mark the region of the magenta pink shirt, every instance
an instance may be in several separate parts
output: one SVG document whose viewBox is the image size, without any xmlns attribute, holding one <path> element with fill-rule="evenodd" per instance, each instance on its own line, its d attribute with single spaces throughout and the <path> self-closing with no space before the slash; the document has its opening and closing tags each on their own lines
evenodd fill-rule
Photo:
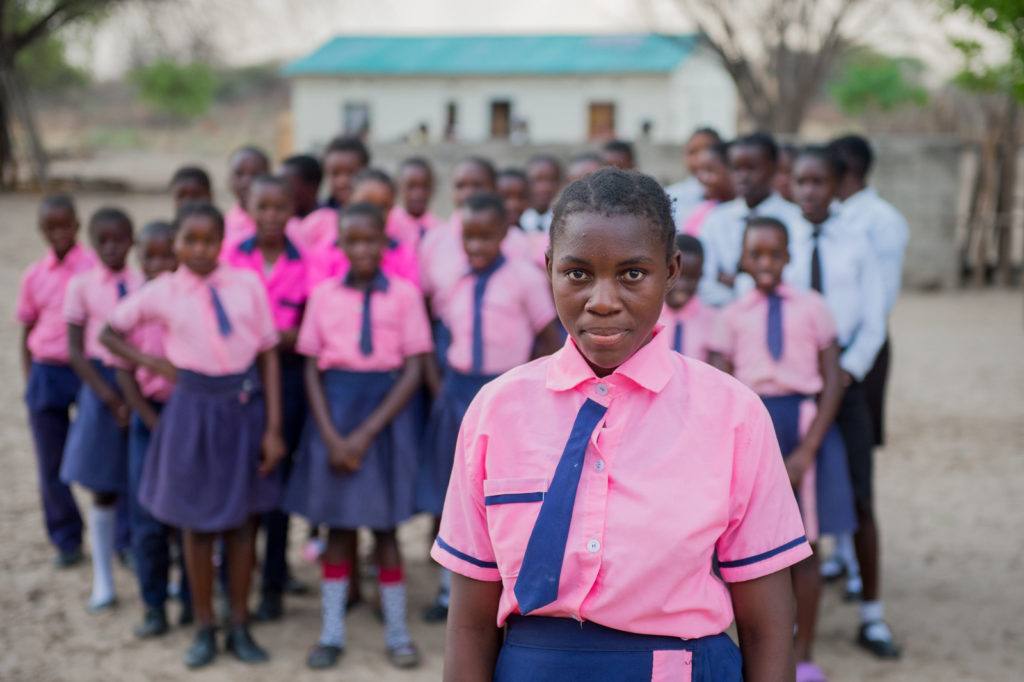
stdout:
<svg viewBox="0 0 1024 682">
<path fill-rule="evenodd" d="M 421 239 L 434 228 L 441 224 L 440 220 L 429 211 L 418 217 L 411 215 L 403 206 L 396 206 L 389 212 L 386 230 L 389 237 L 411 247 L 414 251 L 418 250 Z"/>
<path fill-rule="evenodd" d="M 164 344 L 167 359 L 176 367 L 211 376 L 221 376 L 245 372 L 252 366 L 258 354 L 274 347 L 279 342 L 266 290 L 255 273 L 221 265 L 208 276 L 201 278 L 183 266 L 173 273 L 164 274 L 143 286 L 136 294 L 127 298 L 118 305 L 110 319 L 110 326 L 128 336 L 139 326 L 148 323 L 158 323 L 164 331 Z M 210 287 L 215 288 L 231 325 L 231 333 L 225 336 L 220 333 L 212 299 Z"/>
<path fill-rule="evenodd" d="M 21 281 L 16 304 L 16 318 L 21 324 L 32 327 L 27 340 L 28 349 L 34 361 L 64 364 L 68 363 L 67 325 L 64 314 L 64 301 L 69 282 L 74 275 L 87 271 L 97 263 L 94 253 L 77 244 L 59 261 L 52 249 L 25 271 Z"/>
<path fill-rule="evenodd" d="M 707 362 L 711 340 L 715 331 L 717 311 L 704 305 L 695 294 L 681 309 L 674 309 L 665 304 L 658 322 L 666 327 L 658 339 L 663 339 L 673 351 L 675 325 L 678 322 L 683 324 L 682 347 L 682 354 Z"/>
<path fill-rule="evenodd" d="M 332 207 L 321 207 L 313 211 L 303 218 L 293 217 L 286 229 L 286 233 L 303 252 L 309 252 L 332 247 L 338 239 L 338 212 Z"/>
<path fill-rule="evenodd" d="M 99 342 L 99 336 L 113 311 L 120 301 L 119 290 L 119 283 L 124 284 L 125 296 L 139 289 L 144 281 L 142 275 L 126 266 L 121 272 L 113 272 L 101 264 L 76 275 L 69 281 L 64 302 L 64 318 L 67 323 L 84 327 L 84 352 L 87 358 L 99 360 L 108 366 L 114 364 L 114 358 L 107 348 Z"/>
<path fill-rule="evenodd" d="M 727 583 L 752 580 L 784 569 L 811 555 L 770 418 L 758 397 L 732 378 L 702 363 L 671 352 L 662 341 L 648 343 L 609 376 L 597 378 L 570 338 L 559 352 L 517 368 L 482 388 L 463 419 L 439 534 L 430 555 L 444 567 L 472 579 L 503 582 L 496 622 L 500 625 L 519 609 L 514 590 L 526 547 L 542 503 L 528 496 L 509 504 L 507 495 L 546 493 L 578 411 L 588 398 L 608 408 L 590 438 L 577 491 L 556 600 L 530 615 L 575 618 L 630 632 L 695 639 L 727 630 L 734 617 Z M 716 552 L 723 582 L 711 570 Z"/>
<path fill-rule="evenodd" d="M 237 244 L 255 235 L 257 228 L 255 221 L 237 202 L 228 211 L 224 216 L 224 241 L 225 246 L 229 246 Z"/>
<path fill-rule="evenodd" d="M 371 295 L 371 319 L 372 353 L 364 356 L 359 349 L 365 291 L 346 286 L 342 278 L 333 278 L 318 285 L 311 294 L 296 346 L 297 352 L 316 358 L 320 370 L 337 369 L 360 372 L 390 371 L 400 368 L 408 357 L 431 352 L 433 345 L 429 323 L 421 295 L 416 287 L 402 278 L 385 276 L 382 281 L 386 283 L 384 290 L 375 289 Z"/>
<path fill-rule="evenodd" d="M 306 253 L 310 291 L 323 281 L 330 279 L 342 279 L 348 271 L 349 265 L 346 254 L 333 242 L 329 247 Z M 385 275 L 402 278 L 419 287 L 419 266 L 415 251 L 406 245 L 400 243 L 391 248 L 386 248 L 382 255 L 380 267 Z"/>
<path fill-rule="evenodd" d="M 482 310 L 483 338 L 483 374 L 496 375 L 529 361 L 537 334 L 555 319 L 556 315 L 547 278 L 531 264 L 523 260 L 509 259 L 492 274 L 484 291 Z M 473 309 L 476 277 L 465 269 L 453 286 L 434 299 L 435 311 L 452 335 L 447 355 L 448 364 L 457 371 L 470 374 L 472 367 Z"/>
<path fill-rule="evenodd" d="M 794 394 L 814 395 L 822 390 L 823 384 L 819 363 L 819 352 L 836 341 L 835 324 L 823 297 L 816 292 L 797 290 L 781 284 L 776 291 L 782 298 L 783 353 L 779 360 L 774 360 L 768 350 L 767 339 L 768 298 L 762 292 L 754 290 L 721 311 L 712 341 L 712 350 L 722 354 L 732 363 L 734 376 L 761 396 L 772 396 Z"/>
<path fill-rule="evenodd" d="M 280 332 L 298 328 L 301 322 L 303 310 L 308 296 L 309 278 L 306 263 L 300 251 L 290 240 L 286 240 L 285 250 L 278 258 L 268 272 L 254 236 L 230 249 L 223 257 L 224 262 L 234 267 L 249 270 L 257 274 L 267 291 L 276 327 Z"/>
</svg>

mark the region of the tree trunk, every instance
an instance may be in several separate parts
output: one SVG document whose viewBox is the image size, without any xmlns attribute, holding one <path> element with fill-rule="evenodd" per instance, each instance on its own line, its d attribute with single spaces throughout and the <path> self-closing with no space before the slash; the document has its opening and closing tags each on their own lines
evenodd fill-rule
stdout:
<svg viewBox="0 0 1024 682">
<path fill-rule="evenodd" d="M 14 151 L 12 126 L 13 120 L 9 98 L 5 84 L 8 80 L 0 76 L 0 188 L 10 188 L 16 184 L 17 170 Z M 0 59 L 0 70 L 6 69 Z"/>
<path fill-rule="evenodd" d="M 997 252 L 995 282 L 1004 285 L 1011 285 L 1013 276 L 1011 258 L 1014 200 L 1015 202 L 1017 161 L 1020 144 L 1020 103 L 1010 94 L 1007 103 L 1006 131 L 1005 140 L 1000 149 L 1000 170 L 996 208 L 996 230 L 995 239 Z"/>
<path fill-rule="evenodd" d="M 18 119 L 28 139 L 33 173 L 35 180 L 40 187 L 45 187 L 48 179 L 48 160 L 37 129 L 30 103 L 25 90 L 22 86 L 15 69 L 0 65 L 0 88 L 4 93 L 3 98 L 5 107 L 8 113 L 5 129 L 12 158 L 14 154 L 13 144 L 13 135 L 9 124 L 13 115 Z"/>
</svg>

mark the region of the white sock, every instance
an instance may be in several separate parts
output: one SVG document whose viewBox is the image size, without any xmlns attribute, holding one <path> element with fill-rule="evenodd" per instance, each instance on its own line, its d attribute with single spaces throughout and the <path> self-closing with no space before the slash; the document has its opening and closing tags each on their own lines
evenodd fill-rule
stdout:
<svg viewBox="0 0 1024 682">
<path fill-rule="evenodd" d="M 349 583 L 348 577 L 340 579 L 323 579 L 321 585 L 322 613 L 322 628 L 319 643 L 326 646 L 334 646 L 343 648 L 345 644 L 345 615 Z"/>
<path fill-rule="evenodd" d="M 865 624 L 877 622 L 884 620 L 884 604 L 879 600 L 874 601 L 865 601 L 860 604 L 860 614 L 862 623 Z"/>
<path fill-rule="evenodd" d="M 859 577 L 859 564 L 857 560 L 855 548 L 852 535 L 847 533 L 837 536 L 837 543 L 835 553 L 842 560 L 846 567 L 848 576 L 853 577 Z"/>
<path fill-rule="evenodd" d="M 412 641 L 407 627 L 406 614 L 406 590 L 403 581 L 389 584 L 380 584 L 380 595 L 385 627 L 385 640 L 387 648 L 392 649 L 407 645 Z"/>
<path fill-rule="evenodd" d="M 440 586 L 437 601 L 438 605 L 448 608 L 450 602 L 451 582 L 451 572 L 447 569 L 442 567 L 440 570 Z"/>
<path fill-rule="evenodd" d="M 93 578 L 92 593 L 89 600 L 91 606 L 100 605 L 113 599 L 115 595 L 112 560 L 115 540 L 116 506 L 104 507 L 93 505 L 89 513 L 89 532 L 93 570 Z"/>
</svg>

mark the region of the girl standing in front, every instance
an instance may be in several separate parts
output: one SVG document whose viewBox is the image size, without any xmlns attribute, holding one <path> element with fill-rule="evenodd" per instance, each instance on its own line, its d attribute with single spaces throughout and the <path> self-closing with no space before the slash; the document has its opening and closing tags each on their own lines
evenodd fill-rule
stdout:
<svg viewBox="0 0 1024 682">
<path fill-rule="evenodd" d="M 295 349 L 306 357 L 305 379 L 311 414 L 285 499 L 285 508 L 329 529 L 328 543 L 322 558 L 322 628 L 319 640 L 306 659 L 310 668 L 319 669 L 333 666 L 345 648 L 345 610 L 356 557 L 356 532 L 362 526 L 374 531 L 388 659 L 398 668 L 414 667 L 420 657 L 406 626 L 406 592 L 395 528 L 413 514 L 418 431 L 408 404 L 421 383 L 423 363 L 432 348 L 429 325 L 419 292 L 409 281 L 382 273 L 381 258 L 387 246 L 383 214 L 371 204 L 356 202 L 341 212 L 340 244 L 351 266 L 345 275 L 325 281 L 313 290 Z"/>
<path fill-rule="evenodd" d="M 567 186 L 555 206 L 548 269 L 559 317 L 571 336 L 557 353 L 514 369 L 479 391 L 463 420 L 440 533 L 430 554 L 454 573 L 445 670 L 446 681 L 672 680 L 774 682 L 792 678 L 793 597 L 788 568 L 811 554 L 768 415 L 758 397 L 734 379 L 653 341 L 663 332 L 656 324 L 667 291 L 679 272 L 670 202 L 654 178 L 607 168 Z M 740 649 L 724 632 L 736 617 Z"/>
<path fill-rule="evenodd" d="M 212 603 L 214 543 L 219 534 L 224 537 L 228 561 L 231 616 L 225 647 L 244 663 L 267 661 L 267 653 L 255 643 L 248 630 L 248 598 L 254 553 L 254 516 L 277 507 L 279 487 L 270 475 L 286 451 L 281 432 L 281 381 L 277 351 L 278 335 L 264 286 L 254 274 L 217 263 L 225 231 L 221 213 L 209 204 L 191 204 L 178 213 L 175 249 L 181 266 L 173 273 L 155 280 L 119 306 L 111 317 L 105 339 L 110 350 L 135 365 L 158 371 L 177 383 L 154 431 L 140 485 L 139 502 L 163 523 L 183 529 L 185 556 L 195 615 L 199 628 L 184 661 L 190 669 L 210 664 L 217 654 Z M 159 323 L 164 331 L 166 359 L 146 354 L 124 340 L 127 334 L 147 323 Z"/>
</svg>

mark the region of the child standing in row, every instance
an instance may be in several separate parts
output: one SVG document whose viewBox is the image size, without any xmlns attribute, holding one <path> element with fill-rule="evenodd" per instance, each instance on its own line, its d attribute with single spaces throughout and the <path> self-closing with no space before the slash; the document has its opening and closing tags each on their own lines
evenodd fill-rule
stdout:
<svg viewBox="0 0 1024 682">
<path fill-rule="evenodd" d="M 822 297 L 816 293 L 797 290 L 782 283 L 782 272 L 788 261 L 788 231 L 782 223 L 772 218 L 751 218 L 744 235 L 743 269 L 753 277 L 756 288 L 726 308 L 721 314 L 714 342 L 713 364 L 734 376 L 760 395 L 769 412 L 804 521 L 807 538 L 813 550 L 821 528 L 851 530 L 855 523 L 852 498 L 841 439 L 833 423 L 842 393 L 834 322 Z M 795 640 L 798 682 L 826 682 L 825 674 L 812 660 L 821 582 L 816 552 L 793 567 L 793 579 L 797 602 L 797 630 Z"/>
<path fill-rule="evenodd" d="M 428 364 L 428 384 L 436 396 L 425 440 L 427 450 L 421 467 L 420 508 L 439 516 L 450 476 L 459 427 L 468 406 L 481 387 L 502 373 L 527 361 L 533 356 L 545 355 L 557 348 L 561 338 L 555 320 L 554 310 L 543 274 L 529 262 L 506 258 L 502 253 L 502 243 L 509 229 L 502 199 L 494 193 L 480 193 L 467 198 L 462 213 L 462 244 L 469 269 L 435 299 L 436 310 L 451 335 L 443 378 L 434 363 Z M 424 614 L 429 621 L 442 621 L 447 613 L 449 594 L 449 574 L 442 568 L 442 580 L 437 602 Z"/>
<path fill-rule="evenodd" d="M 362 526 L 374 531 L 388 658 L 398 668 L 417 666 L 420 658 L 406 625 L 406 592 L 395 528 L 414 513 L 415 468 L 418 450 L 418 430 L 408 406 L 422 379 L 423 364 L 432 347 L 428 322 L 419 291 L 408 281 L 382 273 L 382 253 L 388 247 L 383 214 L 370 204 L 357 202 L 342 211 L 339 240 L 351 266 L 345 275 L 322 282 L 312 293 L 296 349 L 306 357 L 305 378 L 311 413 L 284 504 L 289 510 L 329 529 L 327 546 L 322 558 L 322 631 L 306 662 L 314 670 L 334 666 L 345 647 L 345 609 L 356 556 L 356 532 Z"/>
<path fill-rule="evenodd" d="M 277 351 L 278 336 L 265 289 L 254 274 L 217 264 L 225 232 L 222 214 L 209 204 L 189 204 L 177 217 L 176 251 L 180 265 L 177 271 L 154 281 L 120 304 L 110 319 L 106 341 L 112 351 L 133 364 L 158 372 L 177 383 L 154 431 L 140 485 L 139 502 L 163 523 L 182 528 L 193 606 L 199 628 L 184 661 L 190 669 L 210 664 L 217 654 L 212 604 L 213 548 L 218 534 L 224 537 L 228 562 L 231 622 L 225 646 L 242 662 L 257 663 L 269 658 L 249 634 L 247 605 L 254 552 L 254 516 L 277 507 L 278 486 L 272 472 L 286 452 L 282 436 L 280 373 Z M 166 358 L 151 356 L 125 341 L 125 335 L 148 323 L 157 323 L 164 329 Z"/>
<path fill-rule="evenodd" d="M 183 206 L 188 203 L 212 203 L 212 184 L 209 176 L 203 168 L 196 166 L 184 166 L 177 169 L 171 178 L 170 185 L 175 211 L 179 210 Z"/>
<path fill-rule="evenodd" d="M 35 446 L 40 493 L 48 538 L 57 551 L 54 563 L 57 568 L 66 568 L 81 562 L 82 521 L 70 488 L 59 479 L 66 439 L 70 425 L 70 409 L 80 389 L 80 380 L 69 364 L 67 329 L 64 314 L 64 302 L 68 283 L 72 277 L 94 267 L 95 256 L 77 243 L 79 224 L 73 199 L 63 194 L 45 197 L 39 207 L 38 227 L 49 248 L 46 255 L 27 269 L 21 280 L 16 307 L 16 318 L 23 326 L 21 349 L 22 366 L 26 387 L 25 397 L 30 428 Z"/>
<path fill-rule="evenodd" d="M 88 229 L 91 243 L 100 260 L 100 265 L 75 276 L 69 281 L 64 304 L 70 364 L 83 383 L 77 399 L 77 414 L 68 434 L 60 475 L 65 484 L 78 483 L 93 493 L 94 504 L 88 517 L 93 569 L 93 583 L 87 609 L 94 613 L 112 608 L 116 603 L 113 575 L 113 560 L 119 525 L 127 527 L 127 503 L 123 496 L 128 492 L 127 429 L 130 412 L 117 386 L 112 356 L 99 342 L 100 331 L 118 302 L 141 285 L 142 276 L 127 266 L 127 257 L 133 243 L 133 226 L 128 216 L 117 208 L 101 208 L 91 218 Z M 130 533 L 120 540 L 125 550 L 130 542 Z"/>
<path fill-rule="evenodd" d="M 532 157 L 527 163 L 526 174 L 528 179 L 529 207 L 523 212 L 521 220 L 518 224 L 528 233 L 541 232 L 545 234 L 549 232 L 552 215 L 552 206 L 562 184 L 563 175 L 561 163 L 554 156 L 544 154 Z"/>
<path fill-rule="evenodd" d="M 703 200 L 690 211 L 684 221 L 678 224 L 680 232 L 696 237 L 701 237 L 706 219 L 715 207 L 725 202 L 732 201 L 735 197 L 728 161 L 728 144 L 721 143 L 701 149 L 696 158 L 696 175 L 703 189 Z"/>
<path fill-rule="evenodd" d="M 270 173 L 270 161 L 266 153 L 257 147 L 245 146 L 235 151 L 230 158 L 230 188 L 236 202 L 224 217 L 225 229 L 224 241 L 226 245 L 236 244 L 252 236 L 257 231 L 253 218 L 247 211 L 249 189 L 254 178 Z"/>
<path fill-rule="evenodd" d="M 716 312 L 701 302 L 696 294 L 703 269 L 703 250 L 700 240 L 685 234 L 676 236 L 676 247 L 680 254 L 680 271 L 677 279 L 666 295 L 665 305 L 659 323 L 665 326 L 665 331 L 660 335 L 674 351 L 705 362 L 709 360 L 709 350 L 716 320 Z"/>
<path fill-rule="evenodd" d="M 434 189 L 434 174 L 429 161 L 422 157 L 410 157 L 403 161 L 398 170 L 398 189 L 401 203 L 394 208 L 388 219 L 389 237 L 410 246 L 414 251 L 418 250 L 420 241 L 441 222 L 429 209 Z"/>
</svg>

